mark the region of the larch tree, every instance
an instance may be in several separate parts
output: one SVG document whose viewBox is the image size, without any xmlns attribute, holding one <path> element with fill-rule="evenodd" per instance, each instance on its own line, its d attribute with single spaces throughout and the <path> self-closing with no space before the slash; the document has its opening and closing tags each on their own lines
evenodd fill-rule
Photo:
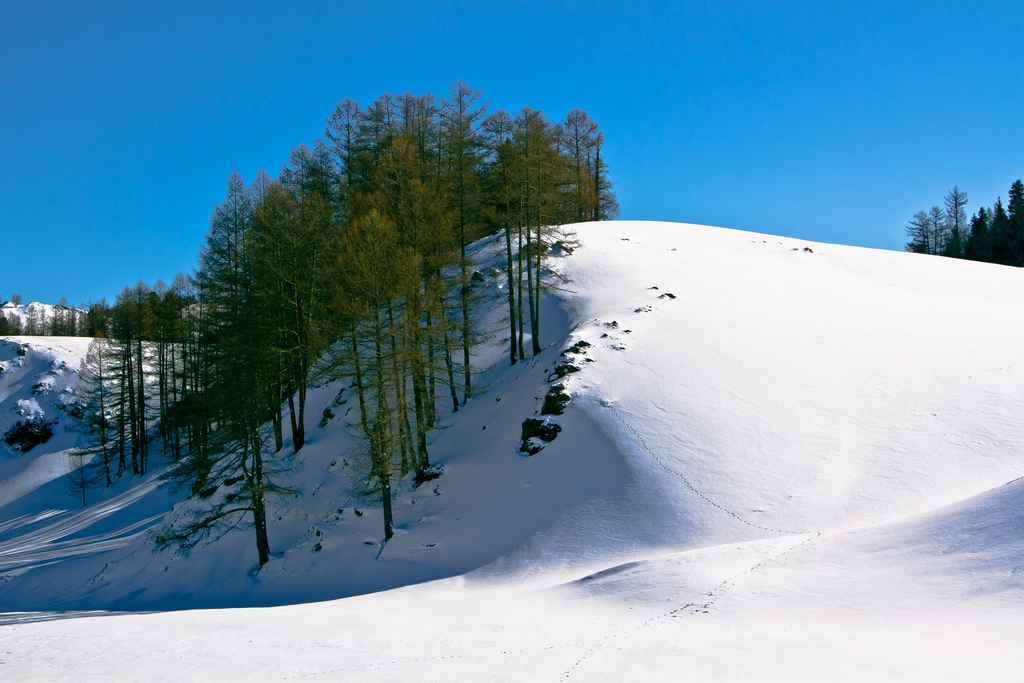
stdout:
<svg viewBox="0 0 1024 683">
<path fill-rule="evenodd" d="M 967 238 L 967 219 L 964 207 L 967 203 L 967 194 L 959 191 L 958 187 L 954 187 L 945 197 L 945 216 L 946 224 L 944 232 L 947 238 L 943 251 L 944 255 L 954 257 L 962 257 Z"/>
<path fill-rule="evenodd" d="M 78 404 L 79 422 L 79 442 L 71 453 L 72 470 L 68 475 L 73 489 L 81 495 L 83 506 L 87 505 L 86 490 L 96 484 L 111 486 L 113 482 L 114 448 L 114 437 L 111 417 L 114 379 L 109 372 L 110 351 L 108 341 L 101 338 L 91 340 L 79 371 L 78 380 L 75 392 Z"/>
<path fill-rule="evenodd" d="M 470 312 L 471 290 L 469 284 L 467 247 L 475 237 L 477 224 L 476 189 L 477 167 L 482 156 L 482 145 L 478 129 L 486 112 L 486 107 L 480 103 L 481 91 L 473 89 L 461 80 L 451 87 L 448 99 L 442 102 L 441 129 L 442 139 L 441 148 L 445 166 L 445 178 L 456 209 L 456 227 L 459 245 L 461 286 L 460 290 L 464 383 L 464 403 L 472 394 L 470 351 L 472 341 Z"/>
<path fill-rule="evenodd" d="M 485 191 L 492 230 L 503 232 L 505 251 L 506 296 L 508 308 L 509 330 L 509 358 L 511 366 L 516 364 L 521 345 L 517 345 L 518 331 L 521 318 L 517 304 L 517 285 L 522 284 L 516 273 L 517 261 L 514 257 L 513 230 L 518 231 L 521 204 L 518 198 L 518 178 L 523 174 L 519 165 L 519 157 L 512 142 L 513 118 L 504 110 L 498 110 L 484 120 L 482 127 L 487 153 L 487 162 L 485 168 Z"/>
<path fill-rule="evenodd" d="M 928 214 L 923 211 L 919 211 L 911 219 L 906 228 L 906 233 L 909 239 L 905 247 L 906 251 L 925 254 L 933 254 L 932 241 L 931 225 Z"/>
<path fill-rule="evenodd" d="M 343 275 L 354 301 L 359 302 L 363 308 L 354 336 L 358 344 L 354 352 L 357 362 L 365 354 L 368 358 L 359 377 L 361 385 L 361 427 L 368 450 L 371 475 L 381 499 L 384 515 L 384 541 L 393 537 L 392 484 L 395 463 L 401 445 L 398 430 L 402 427 L 396 411 L 403 409 L 396 405 L 397 394 L 395 364 L 402 362 L 398 345 L 394 341 L 400 333 L 392 306 L 415 281 L 420 268 L 419 257 L 411 248 L 400 244 L 399 234 L 392 222 L 372 208 L 369 213 L 351 225 L 344 241 Z"/>
<path fill-rule="evenodd" d="M 190 486 L 197 500 L 191 510 L 166 524 L 157 537 L 158 545 L 173 544 L 186 551 L 213 533 L 221 532 L 241 522 L 252 524 L 259 566 L 267 564 L 270 552 L 266 505 L 267 495 L 284 492 L 271 481 L 272 471 L 266 460 L 266 436 L 261 427 L 270 420 L 275 405 L 273 331 L 267 327 L 262 313 L 267 302 L 260 300 L 248 247 L 252 222 L 251 195 L 236 172 L 229 179 L 227 197 L 215 209 L 206 243 L 200 257 L 199 280 L 209 303 L 206 335 L 214 348 L 213 357 L 208 359 L 210 377 L 199 400 L 212 414 L 212 422 L 217 425 L 204 452 L 189 452 L 170 473 L 170 477 Z"/>
<path fill-rule="evenodd" d="M 944 250 L 949 237 L 946 231 L 948 226 L 945 213 L 941 207 L 934 205 L 928 213 L 928 220 L 931 243 L 931 254 L 941 254 Z"/>
</svg>

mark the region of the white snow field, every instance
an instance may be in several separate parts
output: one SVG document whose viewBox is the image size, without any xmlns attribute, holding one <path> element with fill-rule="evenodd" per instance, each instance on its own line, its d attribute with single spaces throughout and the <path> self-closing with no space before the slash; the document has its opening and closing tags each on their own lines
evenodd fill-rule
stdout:
<svg viewBox="0 0 1024 683">
<path fill-rule="evenodd" d="M 273 504 L 271 563 L 256 573 L 251 531 L 241 528 L 185 557 L 151 553 L 144 529 L 184 495 L 147 479 L 121 482 L 82 510 L 58 478 L 0 491 L 0 680 L 63 680 L 644 681 L 648 680 L 861 681 L 1017 681 L 1024 665 L 1024 271 L 1000 266 L 824 244 L 695 225 L 623 221 L 573 226 L 582 246 L 552 265 L 572 282 L 544 304 L 541 356 L 508 368 L 500 323 L 502 278 L 486 268 L 495 336 L 477 353 L 482 391 L 431 435 L 430 452 L 445 474 L 420 489 L 401 488 L 395 496 L 397 536 L 382 549 L 380 509 L 353 492 L 356 448 L 337 382 L 311 396 L 309 440 L 287 475 L 305 495 Z M 572 396 L 555 440 L 531 458 L 518 452 L 520 426 L 555 382 Z M 48 455 L 0 452 L 6 478 Z M 551 382 L 551 372 L 568 357 L 581 370 Z M 479 245 L 484 265 L 502 245 L 493 238 Z M 318 429 L 315 417 L 327 406 L 340 415 Z"/>
</svg>

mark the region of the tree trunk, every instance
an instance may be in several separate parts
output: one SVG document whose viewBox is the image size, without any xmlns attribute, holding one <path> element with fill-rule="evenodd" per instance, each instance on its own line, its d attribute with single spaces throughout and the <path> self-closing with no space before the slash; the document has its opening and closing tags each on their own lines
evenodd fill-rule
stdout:
<svg viewBox="0 0 1024 683">
<path fill-rule="evenodd" d="M 533 355 L 537 355 L 536 329 L 535 322 L 537 317 L 537 313 L 535 308 L 534 283 L 534 275 L 533 260 L 535 248 L 532 244 L 532 230 L 530 204 L 530 196 L 529 184 L 527 184 L 527 218 L 525 231 L 526 233 L 526 263 L 525 265 L 527 273 L 527 294 L 532 340 L 532 345 Z"/>
<path fill-rule="evenodd" d="M 292 389 L 288 397 L 290 424 L 292 432 L 293 450 L 297 451 L 298 450 L 295 446 L 296 434 L 298 433 L 299 429 L 297 422 L 295 398 L 295 390 Z"/>
<path fill-rule="evenodd" d="M 393 535 L 393 522 L 390 475 L 391 445 L 390 411 L 384 382 L 385 372 L 383 353 L 383 331 L 381 327 L 381 311 L 377 308 L 373 311 L 374 325 L 376 392 L 377 415 L 374 421 L 373 432 L 371 439 L 371 456 L 381 488 L 384 523 L 384 541 L 389 540 Z"/>
<path fill-rule="evenodd" d="M 424 367 L 419 311 L 420 305 L 419 284 L 413 289 L 410 301 L 411 312 L 408 323 L 411 338 L 410 351 L 409 355 L 412 366 L 413 397 L 416 428 L 416 466 L 417 476 L 421 478 L 424 470 L 430 466 L 429 458 L 426 441 L 427 421 L 427 413 L 425 405 L 426 382 Z"/>
<path fill-rule="evenodd" d="M 425 332 L 427 347 L 427 357 L 425 362 L 426 384 L 424 400 L 426 411 L 426 427 L 431 428 L 436 421 L 436 402 L 437 398 L 436 387 L 436 370 L 437 366 L 433 319 L 429 302 L 425 311 Z M 424 280 L 424 296 L 429 300 L 429 280 Z"/>
<path fill-rule="evenodd" d="M 453 412 L 458 412 L 460 406 L 455 386 L 455 382 L 451 343 L 443 290 L 438 292 L 440 307 L 440 319 L 443 344 L 443 352 L 448 379 L 448 383 L 453 407 Z M 438 287 L 439 291 L 443 287 L 443 283 L 438 282 Z"/>
<path fill-rule="evenodd" d="M 299 379 L 298 396 L 298 406 L 297 425 L 293 435 L 293 446 L 296 453 L 304 446 L 305 440 L 304 418 L 307 393 L 307 382 L 304 377 Z"/>
<path fill-rule="evenodd" d="M 121 380 L 126 382 L 128 388 L 129 422 L 132 442 L 131 447 L 131 463 L 133 476 L 137 476 L 139 472 L 138 460 L 139 452 L 139 441 L 137 409 L 134 379 L 133 357 L 130 340 L 125 340 L 123 356 L 126 360 L 125 371 Z"/>
<path fill-rule="evenodd" d="M 252 451 L 253 465 L 250 483 L 250 487 L 253 503 L 253 515 L 259 566 L 262 567 L 268 563 L 270 550 L 268 537 L 264 487 L 264 480 L 262 455 L 258 435 L 258 426 L 255 426 L 256 434 L 251 441 L 249 447 Z"/>
<path fill-rule="evenodd" d="M 544 247 L 542 239 L 542 232 L 541 222 L 538 217 L 536 237 L 536 265 L 535 290 L 534 294 L 535 300 L 531 308 L 531 324 L 532 346 L 533 356 L 538 355 L 542 349 L 540 343 L 540 309 L 541 285 L 541 268 L 542 264 Z"/>
<path fill-rule="evenodd" d="M 140 473 L 144 475 L 148 469 L 146 403 L 143 343 L 141 337 L 141 324 L 137 348 L 137 370 L 138 388 L 137 393 L 139 428 L 139 463 Z"/>
<path fill-rule="evenodd" d="M 510 207 L 507 181 L 506 183 L 505 231 L 506 267 L 507 289 L 507 295 L 509 310 L 510 329 L 509 352 L 510 365 L 515 365 L 517 361 L 516 350 L 517 323 L 516 318 L 514 265 L 511 240 Z"/>
<path fill-rule="evenodd" d="M 525 325 L 523 303 L 523 281 L 524 267 L 523 260 L 524 248 L 522 235 L 523 231 L 520 226 L 517 230 L 518 249 L 517 254 L 517 303 L 518 327 L 518 352 L 520 361 L 525 359 L 524 340 L 524 329 Z"/>
</svg>

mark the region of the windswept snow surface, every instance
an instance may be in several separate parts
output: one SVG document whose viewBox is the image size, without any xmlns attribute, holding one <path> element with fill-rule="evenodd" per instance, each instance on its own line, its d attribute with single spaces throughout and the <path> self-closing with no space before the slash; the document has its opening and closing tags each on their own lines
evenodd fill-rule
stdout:
<svg viewBox="0 0 1024 683">
<path fill-rule="evenodd" d="M 0 672 L 9 680 L 106 679 L 535 680 L 1018 680 L 1024 662 L 1024 364 L 1024 271 L 985 264 L 821 244 L 702 226 L 622 221 L 574 226 L 583 245 L 554 266 L 571 280 L 570 290 L 544 310 L 545 354 L 508 370 L 501 364 L 500 297 L 495 297 L 494 341 L 477 358 L 498 363 L 481 377 L 484 390 L 431 437 L 431 455 L 446 468 L 435 490 L 401 490 L 396 499 L 399 533 L 382 551 L 375 540 L 380 512 L 368 506 L 357 520 L 329 465 L 351 446 L 343 419 L 316 433 L 302 453 L 315 495 L 280 504 L 271 537 L 291 539 L 258 575 L 246 572 L 253 560 L 244 529 L 187 559 L 148 555 L 143 537 L 107 553 L 32 569 L 0 584 L 0 602 L 24 610 L 168 609 L 177 606 L 272 604 L 353 594 L 341 600 L 263 608 L 203 610 L 126 615 L 27 612 L 0 615 Z M 571 356 L 582 370 L 559 380 L 572 397 L 558 438 L 531 459 L 516 453 L 520 422 L 535 413 L 561 351 L 581 341 L 591 344 Z M 354 594 L 433 578 L 441 580 L 364 595 Z M 330 386 L 316 399 L 325 406 L 338 390 Z"/>
</svg>

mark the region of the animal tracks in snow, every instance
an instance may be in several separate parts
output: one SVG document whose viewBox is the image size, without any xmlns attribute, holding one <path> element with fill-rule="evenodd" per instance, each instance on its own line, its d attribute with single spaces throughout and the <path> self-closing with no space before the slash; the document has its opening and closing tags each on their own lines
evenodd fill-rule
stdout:
<svg viewBox="0 0 1024 683">
<path fill-rule="evenodd" d="M 615 416 L 634 436 L 645 450 L 654 460 L 657 464 L 670 473 L 681 479 L 686 487 L 703 501 L 748 526 L 781 535 L 791 535 L 813 533 L 806 531 L 783 530 L 757 524 L 746 519 L 729 509 L 713 500 L 696 488 L 686 476 L 670 465 L 650 448 L 643 436 L 630 425 L 615 408 L 611 406 L 611 411 Z"/>
<path fill-rule="evenodd" d="M 607 645 L 617 640 L 642 633 L 646 629 L 661 621 L 711 613 L 715 604 L 720 598 L 738 585 L 744 577 L 752 576 L 776 563 L 791 553 L 821 538 L 826 532 L 802 534 L 804 538 L 794 543 L 782 551 L 724 579 L 699 598 L 665 611 L 659 611 L 638 624 L 605 634 L 603 638 L 589 648 L 564 671 L 562 679 L 569 680 L 584 663 Z M 634 562 L 595 573 L 578 581 L 581 582 L 608 577 L 630 569 L 640 563 Z"/>
</svg>

